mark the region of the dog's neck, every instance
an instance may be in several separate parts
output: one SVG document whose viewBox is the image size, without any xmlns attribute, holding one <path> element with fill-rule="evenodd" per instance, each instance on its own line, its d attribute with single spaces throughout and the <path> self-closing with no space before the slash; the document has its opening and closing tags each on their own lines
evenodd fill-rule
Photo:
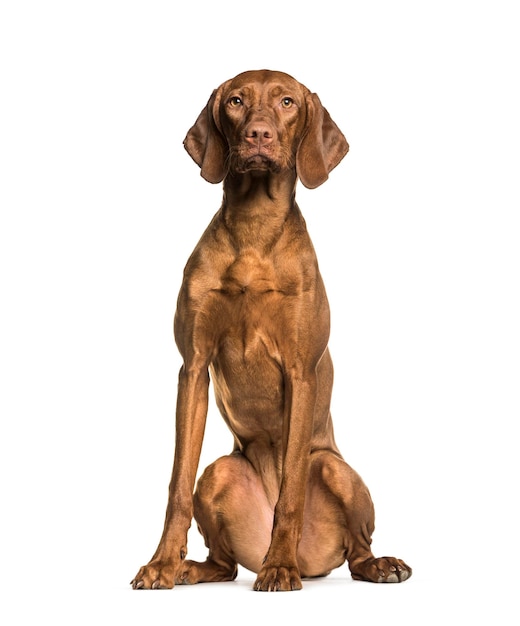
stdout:
<svg viewBox="0 0 520 626">
<path fill-rule="evenodd" d="M 224 191 L 222 209 L 223 219 L 237 246 L 242 247 L 251 246 L 255 247 L 272 245 L 279 237 L 283 229 L 283 225 L 289 215 L 296 207 L 295 200 L 296 172 L 293 170 L 279 173 L 272 173 L 252 171 L 241 174 L 230 174 L 225 178 L 223 187 Z"/>
</svg>

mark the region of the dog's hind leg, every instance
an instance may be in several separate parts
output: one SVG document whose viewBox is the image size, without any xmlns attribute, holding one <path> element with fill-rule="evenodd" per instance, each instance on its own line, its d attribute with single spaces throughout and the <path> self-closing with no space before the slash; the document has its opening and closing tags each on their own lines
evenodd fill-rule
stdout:
<svg viewBox="0 0 520 626">
<path fill-rule="evenodd" d="M 394 557 L 375 557 L 371 550 L 371 538 L 375 527 L 374 518 L 374 507 L 368 490 L 360 477 L 344 460 L 333 454 L 324 451 L 316 454 L 311 479 L 322 483 L 322 488 L 333 496 L 343 511 L 346 532 L 344 540 L 345 554 L 353 579 L 373 582 L 402 582 L 408 579 L 412 574 L 411 568 L 403 561 Z"/>
<path fill-rule="evenodd" d="M 206 562 L 185 561 L 177 578 L 176 584 L 193 584 L 201 582 L 233 581 L 237 574 L 237 563 L 254 572 L 258 572 L 269 546 L 273 520 L 273 509 L 269 505 L 260 480 L 251 465 L 242 455 L 236 453 L 219 459 L 205 469 L 198 482 L 194 497 L 194 516 L 209 552 Z"/>
</svg>

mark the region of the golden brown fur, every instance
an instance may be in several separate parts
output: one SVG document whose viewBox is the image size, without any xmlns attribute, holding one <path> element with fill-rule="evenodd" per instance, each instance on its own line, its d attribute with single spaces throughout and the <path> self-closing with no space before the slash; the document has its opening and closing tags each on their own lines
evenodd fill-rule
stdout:
<svg viewBox="0 0 520 626">
<path fill-rule="evenodd" d="M 411 576 L 411 569 L 401 560 L 391 557 L 374 558 L 370 548 L 375 519 L 370 494 L 358 474 L 347 465 L 336 446 L 329 407 L 333 380 L 332 362 L 327 346 L 329 335 L 329 308 L 315 253 L 294 196 L 297 178 L 310 189 L 322 184 L 348 151 L 348 143 L 316 95 L 287 74 L 264 70 L 241 73 L 215 90 L 185 140 L 186 150 L 200 167 L 202 176 L 211 183 L 224 182 L 224 201 L 186 264 L 175 320 L 175 338 L 184 362 L 179 377 L 176 425 L 176 448 L 163 536 L 151 561 L 140 569 L 132 583 L 134 588 L 172 588 L 173 584 L 233 580 L 239 564 L 257 573 L 254 589 L 268 591 L 301 589 L 301 577 L 324 575 L 347 561 L 353 578 L 377 582 L 401 582 Z M 210 371 L 219 408 L 234 437 L 234 452 L 215 461 L 204 471 L 193 494 L 206 417 Z M 210 551 L 204 564 L 187 560 L 187 534 L 193 515 Z"/>
</svg>

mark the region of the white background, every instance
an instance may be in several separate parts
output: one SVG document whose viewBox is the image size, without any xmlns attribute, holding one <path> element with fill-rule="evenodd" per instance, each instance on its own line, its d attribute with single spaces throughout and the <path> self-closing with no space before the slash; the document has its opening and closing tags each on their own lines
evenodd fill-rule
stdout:
<svg viewBox="0 0 520 626">
<path fill-rule="evenodd" d="M 502 625 L 519 623 L 513 591 L 518 575 L 518 434 L 520 365 L 519 238 L 519 36 L 513 1 L 364 1 L 160 2 L 152 1 L 29 2 L 6 0 L 0 7 L 0 187 L 1 547 L 0 613 L 4 624 L 82 624 L 225 623 L 336 622 L 352 624 L 466 624 L 477 618 Z M 184 262 L 221 201 L 221 186 L 205 183 L 181 143 L 214 88 L 242 70 L 262 68 L 285 70 L 317 93 L 350 142 L 350 153 L 321 188 L 309 192 L 299 185 L 298 198 L 317 251 L 332 308 L 331 350 L 337 373 L 332 406 L 337 440 L 345 457 L 365 478 L 376 504 L 375 553 L 404 557 L 415 573 L 405 585 L 373 585 L 351 581 L 346 565 L 324 580 L 306 582 L 301 593 L 260 594 L 250 591 L 254 576 L 242 569 L 235 583 L 177 588 L 170 592 L 132 592 L 128 583 L 154 552 L 162 528 L 173 453 L 173 417 L 179 359 L 172 335 L 172 320 Z M 231 450 L 231 438 L 212 407 L 209 417 L 201 467 Z M 196 530 L 190 540 L 190 557 L 206 558 Z"/>
</svg>

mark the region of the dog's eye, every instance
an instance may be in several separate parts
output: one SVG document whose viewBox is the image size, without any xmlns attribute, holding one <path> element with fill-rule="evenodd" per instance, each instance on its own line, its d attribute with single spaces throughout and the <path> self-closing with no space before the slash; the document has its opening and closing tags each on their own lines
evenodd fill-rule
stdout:
<svg viewBox="0 0 520 626">
<path fill-rule="evenodd" d="M 292 98 L 288 97 L 284 97 L 281 102 L 283 108 L 290 108 L 293 104 L 294 102 Z"/>
<path fill-rule="evenodd" d="M 240 97 L 236 96 L 230 98 L 229 103 L 232 107 L 234 107 L 242 105 L 243 103 Z"/>
</svg>

